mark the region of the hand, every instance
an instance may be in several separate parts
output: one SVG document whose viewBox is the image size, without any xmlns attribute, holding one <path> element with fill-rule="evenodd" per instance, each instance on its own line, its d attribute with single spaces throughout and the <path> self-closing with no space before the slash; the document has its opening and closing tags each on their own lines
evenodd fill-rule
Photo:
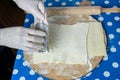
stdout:
<svg viewBox="0 0 120 80">
<path fill-rule="evenodd" d="M 21 49 L 25 51 L 38 51 L 44 47 L 42 44 L 43 44 L 44 40 L 44 36 L 46 36 L 46 33 L 42 31 L 38 30 L 35 30 L 22 27 L 13 27 L 11 28 L 6 28 L 0 29 L 0 45 L 2 45 L 7 46 L 12 48 Z"/>
<path fill-rule="evenodd" d="M 24 10 L 24 11 L 33 15 L 34 17 L 34 21 L 35 19 L 34 24 L 36 24 L 38 20 L 42 21 L 46 24 L 48 24 L 46 18 L 45 14 L 42 12 L 45 12 L 44 6 L 41 1 L 37 0 L 13 0 L 18 6 L 19 7 Z M 39 4 L 40 7 L 38 9 L 38 2 Z"/>
</svg>

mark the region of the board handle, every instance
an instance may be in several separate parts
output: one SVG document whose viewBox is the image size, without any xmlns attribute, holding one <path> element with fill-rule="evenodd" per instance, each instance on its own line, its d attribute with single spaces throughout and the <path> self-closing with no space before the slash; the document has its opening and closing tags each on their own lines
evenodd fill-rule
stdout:
<svg viewBox="0 0 120 80">
<path fill-rule="evenodd" d="M 102 12 L 108 12 L 115 13 L 119 13 L 120 12 L 120 8 L 102 8 Z"/>
<path fill-rule="evenodd" d="M 118 13 L 120 12 L 120 8 L 103 8 L 99 6 L 81 6 L 79 7 L 61 7 L 63 8 L 55 7 L 48 7 L 47 10 L 48 16 L 59 15 L 98 15 L 104 12 Z"/>
</svg>

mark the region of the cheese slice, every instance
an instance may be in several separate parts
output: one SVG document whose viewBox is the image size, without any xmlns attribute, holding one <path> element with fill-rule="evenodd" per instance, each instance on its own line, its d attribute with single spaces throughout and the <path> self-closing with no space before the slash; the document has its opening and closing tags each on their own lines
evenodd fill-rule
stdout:
<svg viewBox="0 0 120 80">
<path fill-rule="evenodd" d="M 54 24 L 50 23 L 49 26 L 49 53 L 41 53 L 35 52 L 37 53 L 33 55 L 33 63 L 36 64 L 43 62 L 53 63 L 57 63 L 74 64 L 87 64 L 87 56 L 88 58 L 87 54 L 86 41 L 87 39 L 86 38 L 88 31 L 89 27 L 89 23 L 77 23 L 73 25 L 62 25 Z"/>
<path fill-rule="evenodd" d="M 104 31 L 102 27 L 102 24 L 99 22 L 89 22 L 89 26 L 90 24 L 89 28 L 87 40 L 87 48 L 90 59 L 91 58 L 95 56 L 106 56 L 106 49 L 105 36 Z"/>
<path fill-rule="evenodd" d="M 106 51 L 105 47 L 104 36 L 102 27 L 101 23 L 97 22 L 79 22 L 73 25 L 62 25 L 50 23 L 49 26 L 49 53 L 42 53 L 34 52 L 33 57 L 33 64 L 36 64 L 44 62 L 52 63 L 56 63 L 73 64 L 84 64 L 84 65 L 88 63 L 89 58 L 91 58 L 95 56 L 102 56 L 106 55 Z"/>
</svg>

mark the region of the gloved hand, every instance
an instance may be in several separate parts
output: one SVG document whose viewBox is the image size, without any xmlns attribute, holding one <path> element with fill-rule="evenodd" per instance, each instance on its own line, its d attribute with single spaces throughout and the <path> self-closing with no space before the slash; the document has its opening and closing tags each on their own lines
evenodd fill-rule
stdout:
<svg viewBox="0 0 120 80">
<path fill-rule="evenodd" d="M 48 24 L 46 17 L 46 15 L 44 13 L 45 11 L 43 3 L 39 0 L 13 0 L 18 6 L 19 7 L 24 10 L 24 11 L 33 15 L 34 17 L 34 24 L 36 24 L 39 20 L 45 22 L 43 23 Z M 38 9 L 38 2 L 39 4 L 40 7 Z"/>
<path fill-rule="evenodd" d="M 43 48 L 44 46 L 42 45 L 44 41 L 44 38 L 43 37 L 47 34 L 44 32 L 39 30 L 35 30 L 22 27 L 12 27 L 10 28 L 6 28 L 0 29 L 0 45 L 2 45 L 7 46 L 12 48 L 21 49 L 25 51 L 37 51 Z"/>
</svg>

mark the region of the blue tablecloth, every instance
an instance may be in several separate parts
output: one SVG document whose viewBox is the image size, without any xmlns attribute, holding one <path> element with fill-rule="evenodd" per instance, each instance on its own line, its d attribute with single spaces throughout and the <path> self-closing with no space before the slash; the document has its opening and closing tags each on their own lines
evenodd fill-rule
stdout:
<svg viewBox="0 0 120 80">
<path fill-rule="evenodd" d="M 76 80 L 120 80 L 120 13 L 102 13 L 102 14 L 94 16 L 93 17 L 97 20 L 101 22 L 102 22 L 104 30 L 105 30 L 107 37 L 107 50 L 108 56 L 104 57 L 102 61 L 100 63 L 94 70 L 90 72 L 86 75 L 79 79 Z M 27 61 L 25 60 L 24 59 L 23 52 L 20 50 L 18 50 L 14 67 L 12 78 L 12 80 L 50 80 L 46 78 L 42 76 L 41 76 L 34 72 L 35 71 L 31 69 Z M 78 6 L 80 4 L 80 0 L 44 0 L 46 1 L 45 4 L 47 6 Z M 111 8 L 112 7 L 120 7 L 120 0 L 91 0 L 91 1 L 93 4 L 94 5 Z M 27 13 L 24 25 L 25 27 L 29 27 L 34 21 L 34 19 L 32 15 L 28 14 Z"/>
</svg>

